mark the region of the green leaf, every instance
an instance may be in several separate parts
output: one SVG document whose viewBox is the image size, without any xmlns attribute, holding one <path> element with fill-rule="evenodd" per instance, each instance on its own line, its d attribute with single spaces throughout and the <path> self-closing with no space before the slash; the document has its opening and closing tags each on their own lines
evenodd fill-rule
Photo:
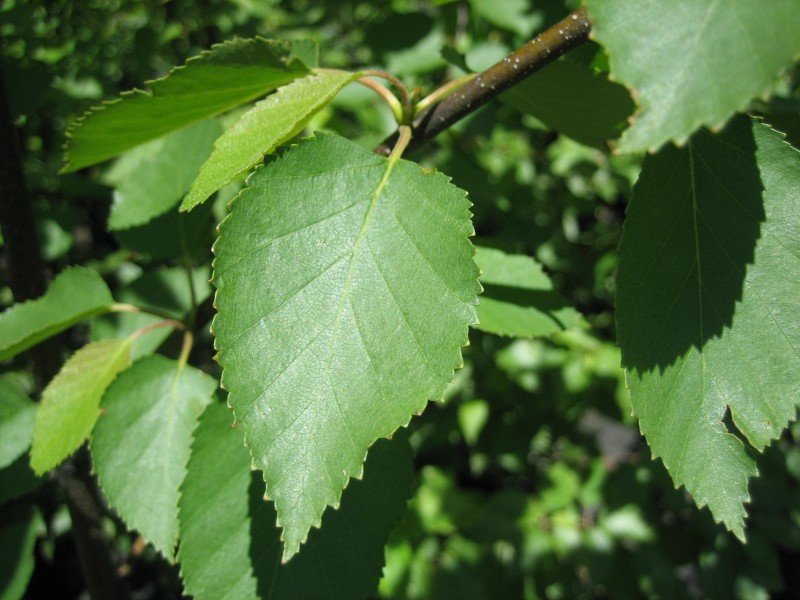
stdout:
<svg viewBox="0 0 800 600">
<path fill-rule="evenodd" d="M 0 469 L 7 467 L 23 454 L 30 446 L 36 410 L 36 406 L 12 379 L 8 375 L 0 376 Z"/>
<path fill-rule="evenodd" d="M 68 143 L 63 172 L 73 171 L 106 160 L 132 148 L 193 123 L 214 116 L 257 98 L 307 73 L 309 69 L 299 60 L 289 60 L 291 48 L 290 44 L 257 38 L 235 39 L 216 46 L 190 59 L 181 67 L 176 68 L 163 78 L 147 82 L 147 91 L 134 90 L 92 109 L 74 123 L 68 134 Z"/>
<path fill-rule="evenodd" d="M 229 401 L 242 428 L 257 468 L 263 470 L 269 496 L 275 501 L 285 543 L 284 561 L 297 552 L 311 526 L 318 526 L 326 505 L 336 505 L 349 478 L 360 475 L 368 446 L 407 424 L 412 414 L 421 412 L 429 399 L 438 398 L 462 362 L 460 348 L 467 342 L 468 326 L 475 322 L 477 268 L 472 260 L 470 202 L 441 174 L 425 171 L 413 163 L 380 157 L 338 136 L 322 134 L 304 141 L 250 178 L 249 185 L 233 202 L 215 247 L 216 316 L 213 327 Z"/>
<path fill-rule="evenodd" d="M 800 11 L 796 0 L 773 0 L 766 11 L 762 4 L 748 0 L 707 1 L 685 0 L 666 2 L 659 0 L 587 0 L 593 26 L 592 35 L 608 52 L 612 77 L 631 88 L 640 107 L 632 125 L 621 137 L 618 148 L 620 152 L 654 151 L 670 140 L 682 145 L 699 126 L 721 127 L 736 111 L 744 109 L 751 99 L 767 92 L 782 69 L 800 53 Z"/>
<path fill-rule="evenodd" d="M 184 478 L 194 429 L 202 410 L 210 403 L 217 381 L 198 370 L 156 354 L 142 359 L 120 375 L 107 391 L 102 404 L 104 413 L 98 421 L 91 439 L 91 452 L 99 483 L 111 505 L 130 528 L 136 530 L 168 559 L 172 559 L 178 534 L 177 512 L 180 486 Z"/>
<path fill-rule="evenodd" d="M 36 474 L 41 475 L 54 468 L 78 449 L 88 438 L 100 414 L 101 399 L 109 386 L 119 373 L 131 365 L 130 351 L 133 338 L 91 342 L 73 354 L 44 390 L 36 415 L 31 452 L 31 466 Z"/>
<path fill-rule="evenodd" d="M 4 508 L 4 524 L 0 529 L 0 600 L 17 600 L 23 597 L 34 569 L 35 563 L 34 551 L 37 537 L 44 529 L 44 522 L 35 506 Z M 11 522 L 6 521 L 7 517 Z"/>
<path fill-rule="evenodd" d="M 93 271 L 80 267 L 67 268 L 55 278 L 42 298 L 15 305 L 0 315 L 0 360 L 7 359 L 72 326 L 79 322 L 106 311 L 113 301 L 110 291 L 101 277 Z"/>
<path fill-rule="evenodd" d="M 413 473 L 408 444 L 403 438 L 379 441 L 369 454 L 363 481 L 352 481 L 343 494 L 341 508 L 326 515 L 322 529 L 312 531 L 303 553 L 288 564 L 280 565 L 281 547 L 274 506 L 262 499 L 263 487 L 259 475 L 251 471 L 249 454 L 243 443 L 242 433 L 230 427 L 232 416 L 223 404 L 214 404 L 206 410 L 197 431 L 180 500 L 181 543 L 178 554 L 186 592 L 199 600 L 224 598 L 247 599 L 270 598 L 364 598 L 375 594 L 383 563 L 384 546 L 393 523 L 401 516 L 410 493 Z"/>
<path fill-rule="evenodd" d="M 581 143 L 606 149 L 608 140 L 616 139 L 625 127 L 635 105 L 628 92 L 623 86 L 609 80 L 607 75 L 596 71 L 588 64 L 584 64 L 569 57 L 563 57 L 519 83 L 501 96 L 503 101 L 518 110 L 532 115 L 549 127 Z"/>
<path fill-rule="evenodd" d="M 749 477 L 757 472 L 747 446 L 725 428 L 727 412 L 733 425 L 756 450 L 763 450 L 794 417 L 800 392 L 800 329 L 796 305 L 800 292 L 800 230 L 796 216 L 800 165 L 800 153 L 784 142 L 781 135 L 759 122 L 739 116 L 718 136 L 701 129 L 682 150 L 670 145 L 646 160 L 625 223 L 617 285 L 618 333 L 634 410 L 655 457 L 661 457 L 677 485 L 685 485 L 699 506 L 708 505 L 714 517 L 742 538 Z"/>
<path fill-rule="evenodd" d="M 529 13 L 532 4 L 527 0 L 469 0 L 469 4 L 474 12 L 496 26 L 516 33 L 523 36 L 530 35 L 534 27 L 540 23 L 541 16 Z"/>
<path fill-rule="evenodd" d="M 181 206 L 181 210 L 190 210 L 207 199 L 212 194 L 232 181 L 235 177 L 259 163 L 265 155 L 271 153 L 280 145 L 301 132 L 311 117 L 325 106 L 347 84 L 359 78 L 361 74 L 335 70 L 324 70 L 294 81 L 255 105 L 216 141 L 214 152 L 203 165 L 187 196 Z"/>
<path fill-rule="evenodd" d="M 584 325 L 583 317 L 577 311 L 568 305 L 562 296 L 553 290 L 553 285 L 549 277 L 535 260 L 527 256 L 508 254 L 494 248 L 478 247 L 475 260 L 481 271 L 480 281 L 484 289 L 477 310 L 479 322 L 474 327 L 487 332 L 500 335 L 531 338 L 550 335 L 559 331 Z"/>
<path fill-rule="evenodd" d="M 28 454 L 24 453 L 8 466 L 0 469 L 0 505 L 12 500 L 22 497 L 36 489 L 45 481 L 35 475 L 30 467 Z"/>
<path fill-rule="evenodd" d="M 114 236 L 123 248 L 154 259 L 173 260 L 177 257 L 187 256 L 194 262 L 199 263 L 206 262 L 210 253 L 210 247 L 213 242 L 214 224 L 211 219 L 212 203 L 188 214 L 180 213 L 177 206 L 145 224 L 127 229 L 115 231 Z"/>
<path fill-rule="evenodd" d="M 105 181 L 115 187 L 108 225 L 109 230 L 125 229 L 143 224 L 166 212 L 180 201 L 197 176 L 201 166 L 213 151 L 213 143 L 224 130 L 218 120 L 205 120 L 174 132 L 166 136 L 137 147 L 123 155 L 106 174 Z"/>
</svg>

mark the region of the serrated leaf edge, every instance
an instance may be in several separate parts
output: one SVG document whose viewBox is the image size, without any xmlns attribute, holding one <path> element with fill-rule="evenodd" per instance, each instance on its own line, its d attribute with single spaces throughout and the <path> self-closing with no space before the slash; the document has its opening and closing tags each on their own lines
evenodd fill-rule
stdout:
<svg viewBox="0 0 800 600">
<path fill-rule="evenodd" d="M 189 200 L 195 190 L 196 178 L 180 202 L 179 212 L 188 212 L 207 201 L 214 194 L 242 174 L 252 169 L 263 161 L 264 157 L 272 153 L 304 128 L 310 118 L 328 105 L 345 85 L 361 77 L 363 73 L 358 71 L 351 73 L 351 79 L 327 95 L 299 121 L 283 130 L 275 139 L 274 143 L 261 152 L 260 158 L 242 170 L 229 176 L 225 182 L 203 198 L 193 198 L 190 203 Z M 200 168 L 199 175 L 215 155 L 219 147 L 219 143 L 227 134 L 240 126 L 244 118 L 267 102 L 273 102 L 280 103 L 279 98 L 285 95 L 288 87 L 295 83 L 302 81 L 310 82 L 314 79 L 319 79 L 322 71 L 337 71 L 345 74 L 345 71 L 336 69 L 315 69 L 308 74 L 300 77 L 291 82 L 277 88 L 274 93 L 254 104 L 250 109 L 240 116 L 235 123 L 218 137 L 215 141 L 212 153 Z"/>
<path fill-rule="evenodd" d="M 653 449 L 648 442 L 648 447 L 653 461 L 660 459 L 666 468 L 675 489 L 685 488 L 698 508 L 708 508 L 709 513 L 716 524 L 723 526 L 737 537 L 742 543 L 746 542 L 747 505 L 752 502 L 749 486 L 751 480 L 760 476 L 759 470 L 755 460 L 745 483 L 742 496 L 742 508 L 738 522 L 738 529 L 716 515 L 710 509 L 707 501 L 699 502 L 689 488 L 686 481 L 674 474 L 673 467 L 667 459 Z M 776 129 L 761 116 L 746 115 L 748 119 L 771 132 L 775 135 L 776 139 L 786 146 L 792 151 L 800 155 L 800 150 L 794 147 L 788 140 L 786 134 Z M 745 452 L 749 449 L 763 455 L 767 448 L 780 438 L 779 436 L 771 439 L 770 443 L 760 448 L 751 443 L 740 429 L 742 436 L 747 443 L 735 435 L 731 434 L 722 420 L 717 420 L 724 433 L 737 441 Z M 648 436 L 632 402 L 631 403 L 631 415 L 637 419 L 640 434 L 647 440 Z M 625 388 L 631 398 L 631 389 L 629 381 L 629 370 L 621 363 L 624 375 Z M 785 421 L 782 431 L 785 431 L 789 424 L 797 421 L 796 414 Z M 730 411 L 731 407 L 726 403 L 726 411 Z M 626 225 L 623 223 L 623 236 Z M 621 266 L 622 258 L 617 268 Z"/>
<path fill-rule="evenodd" d="M 593 8 L 593 3 L 599 0 L 590 0 L 585 3 L 592 25 L 588 38 L 600 45 L 604 50 L 608 58 L 609 66 L 608 79 L 625 87 L 629 92 L 636 106 L 634 113 L 628 117 L 628 127 L 623 131 L 618 139 L 609 142 L 614 155 L 632 154 L 643 152 L 654 154 L 668 143 L 672 143 L 679 148 L 683 147 L 692 135 L 700 128 L 707 127 L 714 133 L 721 131 L 725 126 L 736 114 L 745 113 L 753 99 L 760 99 L 765 100 L 771 96 L 776 84 L 776 79 L 790 67 L 792 63 L 800 59 L 800 52 L 796 53 L 792 59 L 772 76 L 772 81 L 761 93 L 745 99 L 725 117 L 706 122 L 701 118 L 693 119 L 690 133 L 673 138 L 668 138 L 656 145 L 629 148 L 625 147 L 625 140 L 626 134 L 642 114 L 650 109 L 649 104 L 644 102 L 639 92 L 633 85 L 621 80 L 616 74 L 616 55 L 612 54 L 600 38 L 604 36 L 604 32 L 598 35 L 596 21 L 591 15 Z"/>
<path fill-rule="evenodd" d="M 222 47 L 245 42 L 264 42 L 276 49 L 281 47 L 287 50 L 291 49 L 291 43 L 257 36 L 246 38 L 236 36 L 231 39 L 214 45 L 187 59 L 183 64 L 173 67 L 163 76 L 144 81 L 142 85 L 147 89 L 134 88 L 122 92 L 115 98 L 104 100 L 88 109 L 81 115 L 72 120 L 64 134 L 64 142 L 62 146 L 64 164 L 59 171 L 59 174 L 66 174 L 98 163 L 87 164 L 76 168 L 70 162 L 70 143 L 75 133 L 91 115 L 103 111 L 108 107 L 122 102 L 127 98 L 139 95 L 153 97 L 153 93 L 149 88 L 154 84 L 163 81 L 187 68 L 193 62 L 202 60 Z M 264 93 L 260 92 L 247 99 L 219 112 L 224 112 L 260 96 Z M 205 115 L 185 125 L 186 126 L 216 115 Z M 295 56 L 291 61 L 306 65 Z M 281 60 L 289 66 L 288 56 Z"/>
<path fill-rule="evenodd" d="M 333 504 L 328 504 L 316 515 L 312 527 L 320 530 L 324 513 L 329 506 L 337 511 L 343 493 L 352 479 L 363 479 L 364 465 L 369 450 L 377 440 L 383 438 L 390 439 L 396 431 L 402 428 L 407 429 L 414 416 L 420 416 L 430 402 L 436 401 L 436 398 L 425 398 L 414 409 L 406 422 L 388 432 L 379 434 L 368 446 L 361 459 L 359 471 L 354 475 L 348 477 L 340 492 L 337 501 Z M 483 288 L 478 279 L 479 270 L 473 259 L 477 251 L 470 239 L 475 236 L 471 208 L 473 204 L 469 199 L 467 191 L 454 186 L 462 192 L 467 203 L 465 207 L 471 227 L 467 237 L 472 254 L 475 278 L 476 290 L 472 303 L 475 307 L 478 303 L 478 295 Z M 218 317 L 217 296 L 220 291 L 216 284 L 216 269 L 218 236 L 212 247 L 213 254 L 211 283 L 216 289 L 213 302 L 213 306 L 216 311 L 209 330 L 214 338 L 215 360 L 222 366 L 219 360 L 222 352 L 218 347 L 215 329 L 215 323 Z M 478 322 L 475 314 L 474 322 L 467 325 L 464 330 L 463 340 L 456 349 L 457 355 L 452 367 L 451 377 L 443 384 L 438 396 L 442 396 L 447 386 L 454 381 L 456 371 L 464 366 L 462 348 L 469 346 L 469 327 Z M 276 526 L 281 529 L 280 539 L 284 544 L 284 553 L 280 563 L 284 564 L 306 544 L 311 527 L 307 530 L 299 544 L 298 549 L 287 557 L 284 534 L 285 529 L 280 521 L 280 516 L 276 509 Z M 249 188 L 250 179 L 264 166 L 259 166 L 248 178 L 244 186 L 228 204 L 229 210 Z M 452 178 L 438 171 L 425 169 L 415 163 L 411 163 L 421 170 L 422 175 L 444 178 L 448 184 L 452 183 Z M 247 432 L 243 431 L 243 442 L 251 456 L 251 470 L 261 470 L 262 476 L 268 468 L 261 469 L 257 466 L 247 439 Z M 287 150 L 310 142 L 319 137 L 332 136 L 333 134 L 318 132 L 288 147 Z M 234 415 L 233 428 L 237 426 L 235 409 L 230 405 L 230 392 L 225 402 Z M 225 385 L 226 371 L 223 366 L 220 381 L 220 388 L 227 390 Z M 265 489 L 264 500 L 270 501 L 269 491 L 266 479 L 264 479 Z M 217 227 L 218 233 L 222 225 L 231 216 L 230 212 Z M 285 157 L 281 156 L 275 160 L 280 162 Z"/>
<path fill-rule="evenodd" d="M 120 512 L 116 505 L 112 503 L 99 474 L 95 467 L 92 446 L 94 440 L 93 436 L 89 436 L 89 445 L 91 460 L 90 473 L 95 477 L 98 487 L 103 493 L 108 505 L 125 525 L 128 530 L 137 530 L 151 547 L 167 560 L 168 564 L 176 564 L 177 554 L 177 549 L 180 539 L 180 502 L 189 460 L 191 456 L 191 448 L 195 438 L 195 434 L 201 417 L 206 408 L 214 401 L 212 392 L 212 400 L 199 413 L 194 416 L 193 425 L 190 434 L 189 452 L 186 460 L 182 467 L 184 476 L 179 484 L 175 504 L 177 529 L 169 548 L 171 555 L 167 555 L 150 540 L 144 537 L 136 526 L 132 525 Z M 173 380 L 181 375 L 187 364 L 169 359 L 177 364 L 174 375 Z M 156 356 L 161 356 L 166 359 L 163 355 L 151 354 L 140 358 L 128 366 L 127 370 L 131 369 L 134 365 Z M 206 373 L 197 368 L 197 371 L 210 378 L 216 380 Z"/>
</svg>

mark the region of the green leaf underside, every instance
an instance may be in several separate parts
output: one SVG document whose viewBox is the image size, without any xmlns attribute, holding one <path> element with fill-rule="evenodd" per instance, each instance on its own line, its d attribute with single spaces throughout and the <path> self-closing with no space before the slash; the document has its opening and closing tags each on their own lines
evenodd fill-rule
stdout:
<svg viewBox="0 0 800 600">
<path fill-rule="evenodd" d="M 525 79 L 502 95 L 502 100 L 519 111 L 530 114 L 558 132 L 586 145 L 603 148 L 607 147 L 607 141 L 618 138 L 634 109 L 634 104 L 626 88 L 609 80 L 605 74 L 597 73 L 589 66 L 564 57 Z"/>
<path fill-rule="evenodd" d="M 336 135 L 319 135 L 304 141 L 250 178 L 249 186 L 234 200 L 215 247 L 216 316 L 213 327 L 229 401 L 244 432 L 256 467 L 264 471 L 268 497 L 275 500 L 286 560 L 298 551 L 311 526 L 318 526 L 326 505 L 336 506 L 349 477 L 359 477 L 368 446 L 408 423 L 412 414 L 421 412 L 429 399 L 438 398 L 462 362 L 460 349 L 467 341 L 468 326 L 476 320 L 477 268 L 472 260 L 470 202 L 441 174 L 424 171 L 414 163 L 384 159 Z"/>
<path fill-rule="evenodd" d="M 91 441 L 91 452 L 99 483 L 111 505 L 130 528 L 136 530 L 168 559 L 172 559 L 178 532 L 177 512 L 180 486 L 184 478 L 194 429 L 203 410 L 210 402 L 216 386 L 214 379 L 196 369 L 157 354 L 142 359 L 120 375 L 107 391 L 102 404 L 104 411 L 97 423 Z"/>
<path fill-rule="evenodd" d="M 617 283 L 617 318 L 619 339 L 635 412 L 654 455 L 662 458 L 677 485 L 685 485 L 699 506 L 708 505 L 714 517 L 742 539 L 749 477 L 756 473 L 755 463 L 741 440 L 727 431 L 723 420 L 729 410 L 733 425 L 754 448 L 761 450 L 778 436 L 795 414 L 800 391 L 796 375 L 800 370 L 800 322 L 797 315 L 797 300 L 800 295 L 800 231 L 796 217 L 800 168 L 800 153 L 784 142 L 780 134 L 758 122 L 739 116 L 718 136 L 701 129 L 682 151 L 670 145 L 646 161 L 629 208 L 620 250 L 621 259 Z"/>
<path fill-rule="evenodd" d="M 100 402 L 106 390 L 119 373 L 130 365 L 131 338 L 117 340 L 105 340 L 90 343 L 76 352 L 65 364 L 44 390 L 36 415 L 31 452 L 31 465 L 35 473 L 40 475 L 54 468 L 79 448 L 88 438 L 100 414 Z"/>
<path fill-rule="evenodd" d="M 412 464 L 407 442 L 401 438 L 381 441 L 373 448 L 365 466 L 364 480 L 352 482 L 344 492 L 340 509 L 327 513 L 321 530 L 311 532 L 304 551 L 288 564 L 280 565 L 281 547 L 274 506 L 262 499 L 263 485 L 258 474 L 251 471 L 249 454 L 243 443 L 242 433 L 230 427 L 232 416 L 223 404 L 213 404 L 206 410 L 197 429 L 185 481 L 181 491 L 180 510 L 181 541 L 178 554 L 186 592 L 199 600 L 236 599 L 363 598 L 375 593 L 382 569 L 384 548 L 391 526 L 401 515 L 411 490 Z"/>
<path fill-rule="evenodd" d="M 509 254 L 493 248 L 477 247 L 475 261 L 481 271 L 480 281 L 484 289 L 477 308 L 478 323 L 475 328 L 494 334 L 519 337 L 533 337 L 546 336 L 570 328 L 581 326 L 583 322 L 581 315 L 573 308 L 568 306 L 564 298 L 554 291 L 550 278 L 536 261 L 528 256 Z"/>
<path fill-rule="evenodd" d="M 92 109 L 77 121 L 68 133 L 65 172 L 73 171 L 106 160 L 132 148 L 190 124 L 214 116 L 257 98 L 308 73 L 308 68 L 299 60 L 287 61 L 292 46 L 285 43 L 257 38 L 236 39 L 217 45 L 193 58 L 164 77 L 146 83 L 147 91 L 135 90 L 124 93 L 120 97 Z"/>
<path fill-rule="evenodd" d="M 143 224 L 166 212 L 180 201 L 197 176 L 201 166 L 212 152 L 214 142 L 224 130 L 218 120 L 210 119 L 189 126 L 135 148 L 123 155 L 114 165 L 105 178 L 115 189 L 108 224 L 110 230 L 125 229 Z"/>
<path fill-rule="evenodd" d="M 229 183 L 238 175 L 260 162 L 265 154 L 273 152 L 275 148 L 300 133 L 311 117 L 320 110 L 347 84 L 359 78 L 362 74 L 333 70 L 325 70 L 294 81 L 258 103 L 243 116 L 217 140 L 213 153 L 203 165 L 187 196 L 181 206 L 181 210 L 189 210 L 206 200 L 209 196 Z"/>
<path fill-rule="evenodd" d="M 617 149 L 624 152 L 654 151 L 670 140 L 682 144 L 700 126 L 721 127 L 733 113 L 746 107 L 751 99 L 766 93 L 781 70 L 800 53 L 800 11 L 796 0 L 773 0 L 767 7 L 751 0 L 679 0 L 671 3 L 658 0 L 588 0 L 587 4 L 593 24 L 592 35 L 608 52 L 612 77 L 632 89 L 640 108 L 631 127 L 623 133 Z"/>
<path fill-rule="evenodd" d="M 0 376 L 0 469 L 7 467 L 23 454 L 30 446 L 36 409 L 35 403 L 7 376 Z"/>
<path fill-rule="evenodd" d="M 102 278 L 94 272 L 82 267 L 72 267 L 65 270 L 55 278 L 44 295 L 38 299 L 15 305 L 0 315 L 0 360 L 7 359 L 68 328 L 83 320 L 104 312 L 114 302 L 108 288 Z"/>
</svg>

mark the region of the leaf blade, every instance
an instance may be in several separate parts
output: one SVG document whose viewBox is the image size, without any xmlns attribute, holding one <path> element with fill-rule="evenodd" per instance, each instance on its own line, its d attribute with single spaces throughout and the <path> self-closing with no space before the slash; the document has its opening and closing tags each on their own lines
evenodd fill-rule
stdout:
<svg viewBox="0 0 800 600">
<path fill-rule="evenodd" d="M 190 210 L 207 199 L 212 194 L 231 182 L 236 176 L 253 167 L 267 154 L 272 153 L 278 146 L 292 138 L 303 129 L 310 118 L 321 109 L 347 84 L 359 78 L 362 74 L 331 70 L 322 70 L 291 82 L 254 106 L 217 140 L 212 154 L 202 166 L 197 177 L 181 205 L 181 210 Z"/>
<path fill-rule="evenodd" d="M 257 37 L 248 39 L 236 39 L 214 46 L 171 71 L 167 76 L 146 83 L 148 91 L 135 90 L 122 94 L 119 98 L 92 109 L 74 123 L 69 131 L 65 164 L 61 172 L 69 172 L 104 161 L 125 151 L 187 125 L 217 115 L 254 99 L 308 72 L 308 68 L 299 60 L 289 61 L 291 45 Z"/>
<path fill-rule="evenodd" d="M 104 413 L 95 426 L 90 445 L 93 462 L 99 483 L 111 504 L 130 528 L 138 530 L 167 560 L 172 560 L 178 533 L 177 511 L 179 492 L 189 456 L 192 434 L 202 411 L 210 402 L 217 384 L 214 379 L 198 370 L 158 355 L 151 355 L 138 361 L 114 382 L 103 399 Z"/>
<path fill-rule="evenodd" d="M 627 2 L 623 0 L 589 0 L 587 4 L 593 25 L 592 36 L 608 50 L 612 77 L 632 88 L 640 106 L 631 127 L 623 133 L 618 146 L 619 152 L 654 151 L 670 140 L 682 145 L 700 125 L 718 129 L 736 112 L 744 109 L 752 98 L 765 94 L 781 70 L 800 53 L 800 39 L 796 33 L 800 26 L 800 15 L 794 0 L 777 0 L 767 12 L 747 0 L 700 2 L 684 0 L 674 3 L 665 3 L 654 0 Z"/>
<path fill-rule="evenodd" d="M 619 137 L 634 109 L 634 103 L 625 87 L 608 79 L 607 74 L 595 72 L 590 65 L 574 60 L 568 55 L 554 62 L 520 82 L 501 96 L 503 101 L 521 112 L 530 114 L 560 133 L 581 143 L 603 149 L 608 149 L 608 141 Z"/>
<path fill-rule="evenodd" d="M 497 335 L 531 338 L 545 336 L 570 328 L 584 326 L 585 322 L 579 313 L 566 302 L 553 288 L 552 282 L 539 263 L 527 256 L 511 254 L 492 248 L 478 246 L 475 260 L 482 273 L 479 279 L 484 289 L 477 308 L 478 322 L 475 328 Z"/>
<path fill-rule="evenodd" d="M 623 235 L 617 290 L 618 333 L 634 410 L 655 457 L 661 457 L 677 485 L 685 485 L 700 506 L 708 505 L 714 517 L 742 539 L 749 478 L 757 473 L 743 441 L 727 431 L 723 421 L 728 410 L 735 425 L 752 448 L 763 450 L 795 415 L 798 387 L 792 376 L 800 366 L 800 340 L 793 307 L 800 291 L 793 275 L 800 261 L 800 236 L 792 216 L 800 154 L 783 141 L 782 136 L 761 123 L 739 116 L 719 135 L 700 131 L 682 151 L 670 146 L 647 160 L 636 188 Z M 770 289 L 770 298 L 765 298 L 762 289 Z"/>
<path fill-rule="evenodd" d="M 385 441 L 372 452 L 365 468 L 365 480 L 352 482 L 345 492 L 340 509 L 326 516 L 324 529 L 312 533 L 307 550 L 289 564 L 280 565 L 280 542 L 274 507 L 263 500 L 261 479 L 250 470 L 251 460 L 240 432 L 231 428 L 231 412 L 221 404 L 212 404 L 206 411 L 197 430 L 180 503 L 181 543 L 178 554 L 186 590 L 195 598 L 277 598 L 366 597 L 376 590 L 383 561 L 383 547 L 393 522 L 398 519 L 411 490 L 412 468 L 408 446 L 404 439 Z"/>
<path fill-rule="evenodd" d="M 348 478 L 359 475 L 368 447 L 378 438 L 387 436 L 423 409 L 429 398 L 438 397 L 461 363 L 460 347 L 467 341 L 467 326 L 476 320 L 477 268 L 472 260 L 470 206 L 463 193 L 438 174 L 426 173 L 413 164 L 402 160 L 394 164 L 336 136 L 323 135 L 301 142 L 277 161 L 252 176 L 247 189 L 232 203 L 230 216 L 223 222 L 215 249 L 216 316 L 213 327 L 229 401 L 247 437 L 257 467 L 263 470 L 269 496 L 275 500 L 285 543 L 284 560 L 298 551 L 310 527 L 317 525 L 327 505 L 335 505 Z M 341 365 L 349 365 L 362 373 L 356 380 L 340 376 Z M 279 282 L 268 279 L 271 269 L 286 274 Z M 327 357 L 324 368 L 316 368 L 316 354 Z M 292 404 L 291 398 L 307 399 L 305 406 Z M 290 473 L 300 473 L 300 480 L 292 483 Z M 281 262 L 292 256 L 292 265 Z"/>
<path fill-rule="evenodd" d="M 23 454 L 30 446 L 36 409 L 36 405 L 19 387 L 9 376 L 0 376 L 0 469 L 7 467 Z"/>
<path fill-rule="evenodd" d="M 5 360 L 70 327 L 81 321 L 104 312 L 114 302 L 110 291 L 101 277 L 91 270 L 81 267 L 67 268 L 55 278 L 44 295 L 40 298 L 13 306 L 0 315 L 0 360 Z"/>
<path fill-rule="evenodd" d="M 120 230 L 142 225 L 163 214 L 179 202 L 197 176 L 201 166 L 212 152 L 214 142 L 223 132 L 222 125 L 216 120 L 205 120 L 178 130 L 158 139 L 132 149 L 118 159 L 106 177 L 106 181 L 115 187 L 108 223 L 109 230 Z"/>
<path fill-rule="evenodd" d="M 63 366 L 59 372 L 46 387 L 36 413 L 31 450 L 31 465 L 36 475 L 41 475 L 54 468 L 79 448 L 88 438 L 100 414 L 100 402 L 107 388 L 120 372 L 130 366 L 131 360 L 130 352 L 133 338 L 91 342 L 76 352 Z"/>
</svg>

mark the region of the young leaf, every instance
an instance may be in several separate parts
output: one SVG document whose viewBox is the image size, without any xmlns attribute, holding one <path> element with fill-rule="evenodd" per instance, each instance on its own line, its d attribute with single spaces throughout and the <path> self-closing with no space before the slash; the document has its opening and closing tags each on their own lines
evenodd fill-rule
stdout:
<svg viewBox="0 0 800 600">
<path fill-rule="evenodd" d="M 232 181 L 236 176 L 252 167 L 262 160 L 263 156 L 272 152 L 281 144 L 292 138 L 302 130 L 313 115 L 320 110 L 347 84 L 359 78 L 361 74 L 335 70 L 324 70 L 294 81 L 257 104 L 243 116 L 217 140 L 213 153 L 203 165 L 187 196 L 181 206 L 181 210 L 189 210 Z"/>
<path fill-rule="evenodd" d="M 130 351 L 133 339 L 129 338 L 119 340 L 106 340 L 89 343 L 74 354 L 65 364 L 45 389 L 36 414 L 31 451 L 31 465 L 35 473 L 40 475 L 54 468 L 78 449 L 88 438 L 100 414 L 100 403 L 104 393 L 116 376 L 131 364 Z"/>
<path fill-rule="evenodd" d="M 36 406 L 19 387 L 16 383 L 7 376 L 0 376 L 0 469 L 7 467 L 23 454 L 30 446 L 36 410 Z"/>
<path fill-rule="evenodd" d="M 800 229 L 796 217 L 798 185 L 800 181 L 800 154 L 766 125 L 738 116 L 718 136 L 701 129 L 682 150 L 669 145 L 645 162 L 625 224 L 617 286 L 618 335 L 635 413 L 655 457 L 661 457 L 677 485 L 685 485 L 699 506 L 708 505 L 714 517 L 742 539 L 749 477 L 757 471 L 743 441 L 726 430 L 725 417 L 728 410 L 734 426 L 757 451 L 769 444 L 795 415 L 800 389 L 800 331 L 796 304 L 800 293 Z"/>
<path fill-rule="evenodd" d="M 745 108 L 750 100 L 767 92 L 782 68 L 800 53 L 800 11 L 796 0 L 773 0 L 767 8 L 751 0 L 704 1 L 682 0 L 667 3 L 660 0 L 588 0 L 587 4 L 593 24 L 592 35 L 608 51 L 612 77 L 631 88 L 640 107 L 631 127 L 623 133 L 617 149 L 622 152 L 655 151 L 669 140 L 682 144 L 700 126 L 720 127 L 737 111 Z"/>
<path fill-rule="evenodd" d="M 633 111 L 634 105 L 629 93 L 623 86 L 609 80 L 606 74 L 595 72 L 590 65 L 581 63 L 566 56 L 532 75 L 510 89 L 501 96 L 502 100 L 519 111 L 530 114 L 558 132 L 586 145 L 607 149 L 607 142 L 618 137 L 627 124 L 627 119 Z"/>
<path fill-rule="evenodd" d="M 318 526 L 326 505 L 336 506 L 349 477 L 360 476 L 368 447 L 378 438 L 390 435 L 441 393 L 462 361 L 460 349 L 467 341 L 468 326 L 475 322 L 477 271 L 469 238 L 472 233 L 468 199 L 441 174 L 424 171 L 413 163 L 380 157 L 335 135 L 320 135 L 302 142 L 277 161 L 256 172 L 232 204 L 215 247 L 216 316 L 213 327 L 230 402 L 257 467 L 263 470 L 269 498 L 274 499 L 285 545 L 284 561 L 297 552 L 311 526 Z"/>
<path fill-rule="evenodd" d="M 216 386 L 214 379 L 196 369 L 158 355 L 152 355 L 137 362 L 117 379 L 108 390 L 102 404 L 105 412 L 98 421 L 91 439 L 91 452 L 99 483 L 112 506 L 131 529 L 135 529 L 168 559 L 172 559 L 178 533 L 177 510 L 179 487 L 184 479 L 192 437 L 198 418 L 211 399 Z"/>
<path fill-rule="evenodd" d="M 110 291 L 101 277 L 91 270 L 81 267 L 67 268 L 55 278 L 45 294 L 38 299 L 15 305 L 0 315 L 0 360 L 7 359 L 68 328 L 81 321 L 106 311 L 113 301 Z"/>
<path fill-rule="evenodd" d="M 74 171 L 118 155 L 125 151 L 185 126 L 216 115 L 257 98 L 309 72 L 307 66 L 301 60 L 289 60 L 292 45 L 256 37 L 249 39 L 236 39 L 217 45 L 193 58 L 164 77 L 146 83 L 148 91 L 134 90 L 92 109 L 74 123 L 68 134 L 64 172 Z"/>
<path fill-rule="evenodd" d="M 197 429 L 180 500 L 180 524 L 181 540 L 178 555 L 186 591 L 198 600 L 224 598 L 248 599 L 269 598 L 365 598 L 375 594 L 383 563 L 384 546 L 393 523 L 401 516 L 411 491 L 412 468 L 409 444 L 400 436 L 393 441 L 382 440 L 374 446 L 366 463 L 364 480 L 351 482 L 343 494 L 341 507 L 325 516 L 323 529 L 312 532 L 303 553 L 288 564 L 280 565 L 281 547 L 274 506 L 263 500 L 263 485 L 258 474 L 251 471 L 251 460 L 240 431 L 231 429 L 231 412 L 222 404 L 213 404 L 206 410 Z"/>
<path fill-rule="evenodd" d="M 106 176 L 105 181 L 115 187 L 108 225 L 109 230 L 125 229 L 146 223 L 167 211 L 179 202 L 197 176 L 201 166 L 212 152 L 214 142 L 224 130 L 218 120 L 210 119 L 191 125 L 129 151 L 117 161 Z"/>
<path fill-rule="evenodd" d="M 475 260 L 482 273 L 479 279 L 484 289 L 477 308 L 478 324 L 474 327 L 493 334 L 528 338 L 544 336 L 584 324 L 581 315 L 556 292 L 549 277 L 535 260 L 527 256 L 507 254 L 494 248 L 478 247 Z"/>
</svg>

